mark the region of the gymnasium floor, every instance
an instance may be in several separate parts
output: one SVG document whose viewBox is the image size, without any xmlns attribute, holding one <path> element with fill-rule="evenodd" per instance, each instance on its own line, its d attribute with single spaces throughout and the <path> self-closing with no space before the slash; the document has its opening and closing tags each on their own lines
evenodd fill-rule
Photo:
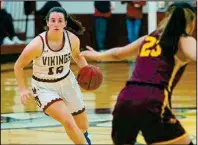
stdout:
<svg viewBox="0 0 198 145">
<path fill-rule="evenodd" d="M 68 138 L 62 126 L 57 122 L 45 115 L 34 103 L 24 106 L 20 104 L 20 99 L 18 90 L 13 71 L 13 63 L 1 65 L 1 143 L 4 144 L 70 144 L 72 143 Z M 94 91 L 88 91 L 82 90 L 84 95 L 84 99 L 86 106 L 90 123 L 89 131 L 93 144 L 112 144 L 110 135 L 111 133 L 111 122 L 112 118 L 111 114 L 94 114 L 94 108 L 113 108 L 119 91 L 124 87 L 126 81 L 130 76 L 134 63 L 121 62 L 119 63 L 92 63 L 100 68 L 104 76 L 104 81 L 101 87 Z M 187 68 L 181 80 L 173 93 L 173 100 L 172 104 L 174 109 L 173 110 L 182 123 L 192 139 L 194 144 L 196 144 L 196 108 L 197 110 L 196 101 L 196 64 L 190 64 Z M 30 89 L 32 68 L 30 67 L 24 70 L 27 77 L 26 81 Z M 145 144 L 144 140 L 140 133 L 137 140 L 137 144 Z M 77 65 L 73 64 L 72 63 L 71 68 L 76 75 L 78 71 Z"/>
</svg>

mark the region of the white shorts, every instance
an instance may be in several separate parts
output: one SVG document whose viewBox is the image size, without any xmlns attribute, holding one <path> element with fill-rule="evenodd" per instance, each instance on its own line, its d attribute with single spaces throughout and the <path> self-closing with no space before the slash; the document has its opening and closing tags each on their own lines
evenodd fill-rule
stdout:
<svg viewBox="0 0 198 145">
<path fill-rule="evenodd" d="M 54 102 L 58 101 L 63 100 L 68 108 L 72 114 L 72 115 L 76 115 L 82 113 L 85 109 L 84 101 L 83 100 L 83 96 L 81 92 L 80 88 L 76 79 L 72 71 L 70 70 L 69 74 L 67 74 L 67 76 L 61 80 L 56 82 L 48 82 L 45 80 L 40 79 L 36 78 L 33 75 L 32 84 L 32 89 L 35 100 L 39 107 L 44 111 Z"/>
</svg>

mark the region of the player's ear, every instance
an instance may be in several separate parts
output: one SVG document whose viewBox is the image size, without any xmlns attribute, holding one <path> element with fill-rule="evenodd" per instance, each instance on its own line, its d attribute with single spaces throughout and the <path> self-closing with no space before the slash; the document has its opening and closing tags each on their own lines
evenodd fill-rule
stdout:
<svg viewBox="0 0 198 145">
<path fill-rule="evenodd" d="M 49 25 L 49 21 L 47 19 L 46 21 L 46 25 L 48 26 Z"/>
</svg>

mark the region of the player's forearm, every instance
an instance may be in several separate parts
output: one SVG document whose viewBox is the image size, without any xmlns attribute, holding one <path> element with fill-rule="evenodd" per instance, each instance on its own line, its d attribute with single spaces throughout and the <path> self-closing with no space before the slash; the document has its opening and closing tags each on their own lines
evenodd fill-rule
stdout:
<svg viewBox="0 0 198 145">
<path fill-rule="evenodd" d="M 15 64 L 14 69 L 15 76 L 17 81 L 18 85 L 20 91 L 26 90 L 27 88 L 25 84 L 24 77 L 24 72 L 23 68 L 18 66 Z"/>
<path fill-rule="evenodd" d="M 88 64 L 84 56 L 79 56 L 79 55 L 75 57 L 74 60 L 80 68 L 84 67 L 84 66 L 88 65 Z"/>
<path fill-rule="evenodd" d="M 119 52 L 118 47 L 114 48 L 112 48 L 106 51 L 99 53 L 99 55 L 97 57 L 97 61 L 120 61 L 121 59 L 118 54 L 118 50 Z"/>
<path fill-rule="evenodd" d="M 122 47 L 118 47 L 112 48 L 108 50 L 101 53 L 98 53 L 96 57 L 96 60 L 101 61 L 119 61 L 124 60 L 133 55 L 136 56 L 138 52 L 139 48 L 141 45 L 146 36 L 146 35 L 141 37 L 135 41 L 134 42 Z"/>
</svg>

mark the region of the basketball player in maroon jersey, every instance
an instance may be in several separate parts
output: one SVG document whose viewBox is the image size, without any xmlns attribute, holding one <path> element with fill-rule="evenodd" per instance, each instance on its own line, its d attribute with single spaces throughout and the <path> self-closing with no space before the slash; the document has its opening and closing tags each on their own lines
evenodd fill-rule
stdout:
<svg viewBox="0 0 198 145">
<path fill-rule="evenodd" d="M 80 42 L 78 38 L 74 33 L 79 34 L 83 34 L 84 29 L 80 23 L 70 15 L 70 17 L 67 13 L 62 7 L 54 7 L 47 13 L 46 19 L 48 30 L 40 34 L 31 41 L 25 48 L 22 53 L 19 57 L 15 64 L 14 69 L 20 92 L 21 100 L 22 104 L 27 104 L 31 98 L 31 94 L 25 84 L 24 77 L 24 73 L 23 68 L 29 64 L 33 59 L 33 70 L 32 85 L 33 95 L 39 107 L 48 115 L 62 124 L 71 140 L 76 144 L 91 144 L 87 131 L 88 127 L 89 126 L 82 94 L 79 86 L 75 77 L 73 73 L 70 69 L 70 60 L 71 56 L 80 68 L 88 65 L 84 57 L 79 56 L 80 52 L 79 48 Z M 71 33 L 68 29 L 73 31 Z"/>
<path fill-rule="evenodd" d="M 99 61 L 119 61 L 136 54 L 138 54 L 136 60 L 136 65 L 133 74 L 126 84 L 125 88 L 123 88 L 119 95 L 113 112 L 112 131 L 112 137 L 114 144 L 118 145 L 127 144 L 135 144 L 138 133 L 140 130 L 147 144 L 193 144 L 186 132 L 171 110 L 168 103 L 168 98 L 182 73 L 187 64 L 191 61 L 196 61 L 196 41 L 192 36 L 195 27 L 196 19 L 196 15 L 192 7 L 185 3 L 173 3 L 168 9 L 165 17 L 154 32 L 146 36 L 144 36 L 132 43 L 123 47 L 113 48 L 101 53 L 97 52 L 88 46 L 88 50 L 80 53 L 82 56 Z"/>
</svg>

